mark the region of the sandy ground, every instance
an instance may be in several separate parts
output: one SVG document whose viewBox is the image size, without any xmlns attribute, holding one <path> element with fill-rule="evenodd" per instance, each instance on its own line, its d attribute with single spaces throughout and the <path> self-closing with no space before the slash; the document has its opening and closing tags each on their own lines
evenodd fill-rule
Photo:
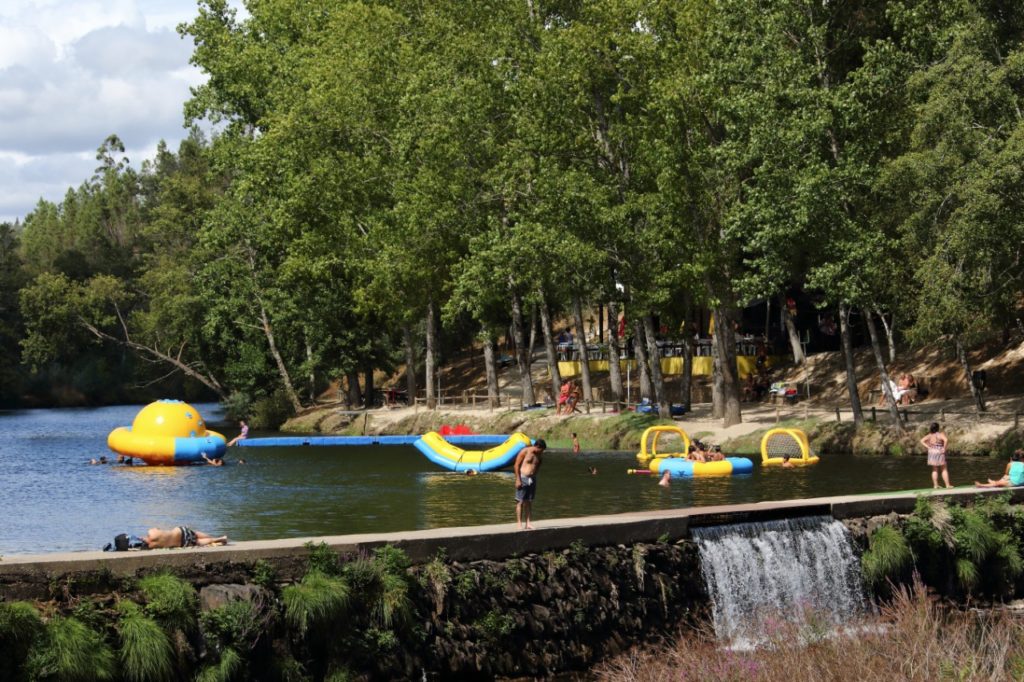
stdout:
<svg viewBox="0 0 1024 682">
<path fill-rule="evenodd" d="M 955 426 L 963 431 L 964 436 L 980 440 L 995 437 L 1014 425 L 1015 413 L 1020 413 L 1020 420 L 1024 424 L 1024 396 L 989 397 L 987 402 L 988 412 L 977 415 L 972 399 L 927 400 L 905 408 L 910 425 L 923 425 L 937 420 L 946 427 Z M 704 436 L 712 442 L 722 442 L 772 427 L 777 421 L 800 419 L 836 419 L 836 408 L 810 404 L 776 405 L 761 403 L 742 403 L 742 423 L 723 428 L 721 420 L 712 417 L 710 403 L 695 404 L 690 414 L 675 421 L 690 434 Z M 376 430 L 423 411 L 424 407 L 377 408 L 369 413 Z M 495 416 L 499 412 L 481 408 L 464 407 L 460 405 L 445 405 L 440 411 L 447 414 L 484 419 Z M 577 419 L 585 418 L 598 419 L 611 417 L 611 413 L 596 411 L 589 415 L 576 415 Z M 890 420 L 886 409 L 876 407 L 876 419 L 883 424 Z M 840 419 L 844 421 L 853 419 L 848 404 L 840 407 Z M 871 407 L 865 405 L 865 416 L 870 419 Z M 547 410 L 551 419 L 555 419 L 553 410 Z"/>
</svg>

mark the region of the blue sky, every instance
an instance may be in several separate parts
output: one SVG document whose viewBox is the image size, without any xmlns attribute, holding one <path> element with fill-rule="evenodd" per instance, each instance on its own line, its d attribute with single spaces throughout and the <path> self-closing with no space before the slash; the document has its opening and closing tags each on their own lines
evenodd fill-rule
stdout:
<svg viewBox="0 0 1024 682">
<path fill-rule="evenodd" d="M 95 151 L 109 134 L 116 133 L 126 145 L 128 156 L 134 166 L 153 156 L 158 140 L 165 139 L 173 148 L 184 135 L 182 108 L 191 87 L 203 82 L 204 76 L 188 63 L 192 45 L 175 34 L 176 25 L 196 15 L 196 0 L 1 0 L 0 5 L 0 222 L 23 218 L 41 198 L 58 202 L 67 190 L 89 178 L 97 165 Z"/>
</svg>

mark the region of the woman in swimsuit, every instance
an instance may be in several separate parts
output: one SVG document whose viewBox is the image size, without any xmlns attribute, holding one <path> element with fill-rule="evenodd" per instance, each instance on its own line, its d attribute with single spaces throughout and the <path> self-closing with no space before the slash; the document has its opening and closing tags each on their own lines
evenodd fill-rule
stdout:
<svg viewBox="0 0 1024 682">
<path fill-rule="evenodd" d="M 933 488 L 939 488 L 938 480 L 940 471 L 945 488 L 952 488 L 949 478 L 946 459 L 946 449 L 948 442 L 946 435 L 941 431 L 938 423 L 932 423 L 927 434 L 920 442 L 927 450 L 928 457 L 927 462 L 932 469 Z"/>
</svg>

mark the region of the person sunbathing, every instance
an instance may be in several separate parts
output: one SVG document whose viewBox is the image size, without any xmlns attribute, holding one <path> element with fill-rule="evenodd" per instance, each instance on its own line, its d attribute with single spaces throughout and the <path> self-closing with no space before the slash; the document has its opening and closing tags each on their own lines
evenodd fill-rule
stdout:
<svg viewBox="0 0 1024 682">
<path fill-rule="evenodd" d="M 150 549 L 162 548 L 199 547 L 221 545 L 227 544 L 228 540 L 226 535 L 217 537 L 183 526 L 170 529 L 149 528 L 146 536 L 142 538 L 146 545 Z"/>
<path fill-rule="evenodd" d="M 1004 487 L 1019 486 L 1024 485 L 1024 456 L 1024 450 L 1017 449 L 1011 457 L 1011 461 L 1007 463 L 1004 475 L 1000 479 L 994 480 L 989 478 L 987 483 L 975 481 L 975 486 L 983 488 Z"/>
</svg>

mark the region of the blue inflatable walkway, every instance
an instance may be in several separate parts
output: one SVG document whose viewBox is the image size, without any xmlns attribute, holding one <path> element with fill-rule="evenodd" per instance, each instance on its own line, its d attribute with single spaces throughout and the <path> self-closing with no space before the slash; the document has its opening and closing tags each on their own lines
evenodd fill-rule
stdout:
<svg viewBox="0 0 1024 682">
<path fill-rule="evenodd" d="M 382 445 L 413 445 L 422 437 L 415 435 L 402 436 L 394 435 L 381 435 L 377 436 L 312 436 L 249 438 L 236 443 L 241 447 L 285 447 L 308 446 L 359 446 Z M 450 435 L 443 437 L 448 443 L 459 445 L 497 445 L 505 442 L 510 437 L 502 434 L 478 434 L 476 435 Z"/>
</svg>

